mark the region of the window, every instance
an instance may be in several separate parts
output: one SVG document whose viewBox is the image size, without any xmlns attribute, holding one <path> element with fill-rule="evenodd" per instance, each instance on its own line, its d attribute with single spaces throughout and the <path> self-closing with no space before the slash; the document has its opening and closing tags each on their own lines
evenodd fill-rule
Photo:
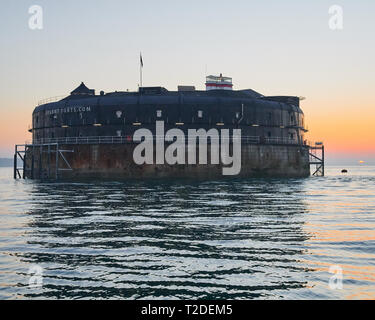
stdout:
<svg viewBox="0 0 375 320">
<path fill-rule="evenodd" d="M 202 118 L 203 116 L 203 112 L 204 111 L 200 110 L 198 112 L 198 118 Z"/>
<path fill-rule="evenodd" d="M 236 112 L 236 119 L 239 119 L 240 115 L 240 113 L 238 112 Z"/>
<path fill-rule="evenodd" d="M 158 118 L 162 117 L 162 110 L 157 110 L 157 112 L 156 113 Z"/>
<path fill-rule="evenodd" d="M 269 130 L 267 134 L 268 138 L 270 138 L 272 134 L 271 133 Z"/>
</svg>

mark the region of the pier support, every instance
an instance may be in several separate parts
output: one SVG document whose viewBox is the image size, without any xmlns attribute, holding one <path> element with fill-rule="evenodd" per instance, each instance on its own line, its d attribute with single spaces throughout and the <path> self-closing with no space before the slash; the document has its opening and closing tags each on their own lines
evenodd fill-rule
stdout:
<svg viewBox="0 0 375 320">
<path fill-rule="evenodd" d="M 316 142 L 314 146 L 310 146 L 309 149 L 309 161 L 310 165 L 315 165 L 315 170 L 312 175 L 315 176 L 324 176 L 325 174 L 325 161 L 324 156 L 325 158 L 324 150 L 324 146 L 322 142 Z"/>
<path fill-rule="evenodd" d="M 15 146 L 14 163 L 14 179 L 21 179 L 21 170 L 22 172 L 22 178 L 24 178 L 25 174 L 25 162 L 26 150 L 26 146 L 24 145 L 17 145 Z M 22 164 L 22 167 L 18 167 L 18 160 L 21 160 Z"/>
<path fill-rule="evenodd" d="M 63 154 L 67 152 L 74 152 L 74 150 L 64 150 L 59 148 L 59 144 L 55 143 L 49 144 L 37 144 L 15 145 L 14 163 L 14 179 L 28 178 L 35 179 L 59 179 L 59 171 L 71 171 L 73 170 L 68 160 Z M 61 157 L 64 168 L 60 168 L 60 159 Z M 53 161 L 55 161 L 54 174 L 51 168 L 53 166 Z M 18 167 L 18 162 L 22 161 L 22 167 Z"/>
</svg>

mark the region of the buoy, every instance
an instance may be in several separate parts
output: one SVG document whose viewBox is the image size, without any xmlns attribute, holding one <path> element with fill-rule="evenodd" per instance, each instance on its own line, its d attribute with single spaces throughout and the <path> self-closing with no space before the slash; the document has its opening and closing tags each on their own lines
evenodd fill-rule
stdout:
<svg viewBox="0 0 375 320">
<path fill-rule="evenodd" d="M 348 170 L 344 169 L 340 172 L 343 173 L 348 173 Z"/>
</svg>

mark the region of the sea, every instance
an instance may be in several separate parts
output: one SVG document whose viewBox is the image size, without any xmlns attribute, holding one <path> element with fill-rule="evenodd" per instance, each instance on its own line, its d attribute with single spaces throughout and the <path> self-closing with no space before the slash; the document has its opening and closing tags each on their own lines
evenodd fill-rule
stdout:
<svg viewBox="0 0 375 320">
<path fill-rule="evenodd" d="M 348 173 L 341 173 L 342 167 L 326 166 L 326 176 L 297 179 L 239 179 L 216 181 L 157 180 L 120 182 L 99 181 L 71 182 L 45 182 L 13 179 L 12 168 L 0 168 L 0 299 L 253 299 L 375 299 L 375 167 L 363 165 L 347 167 Z"/>
</svg>

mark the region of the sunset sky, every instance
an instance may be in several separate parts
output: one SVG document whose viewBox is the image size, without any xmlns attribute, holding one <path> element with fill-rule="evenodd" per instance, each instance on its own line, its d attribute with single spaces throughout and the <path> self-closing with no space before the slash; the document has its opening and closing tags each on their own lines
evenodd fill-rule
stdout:
<svg viewBox="0 0 375 320">
<path fill-rule="evenodd" d="M 103 1 L 83 0 L 47 1 L 1 0 L 0 12 L 0 157 L 12 157 L 14 145 L 32 139 L 27 131 L 32 112 L 38 101 L 45 98 L 67 94 L 83 81 L 89 87 L 98 91 L 136 90 L 139 80 L 139 52 L 142 51 L 144 63 L 144 86 L 160 85 L 174 91 L 179 84 L 194 85 L 199 89 L 204 89 L 205 74 L 222 74 L 233 77 L 235 89 L 251 88 L 265 95 L 293 95 L 306 97 L 302 104 L 309 130 L 308 141 L 324 141 L 330 163 L 346 161 L 355 165 L 360 159 L 375 165 L 375 50 L 374 29 L 375 0 L 351 1 L 262 1 L 180 0 L 140 1 L 115 0 Z M 328 11 L 331 5 L 340 5 L 343 9 L 344 29 L 331 31 L 328 23 L 331 16 Z M 29 8 L 32 4 L 43 7 L 43 30 L 29 29 Z"/>
</svg>

